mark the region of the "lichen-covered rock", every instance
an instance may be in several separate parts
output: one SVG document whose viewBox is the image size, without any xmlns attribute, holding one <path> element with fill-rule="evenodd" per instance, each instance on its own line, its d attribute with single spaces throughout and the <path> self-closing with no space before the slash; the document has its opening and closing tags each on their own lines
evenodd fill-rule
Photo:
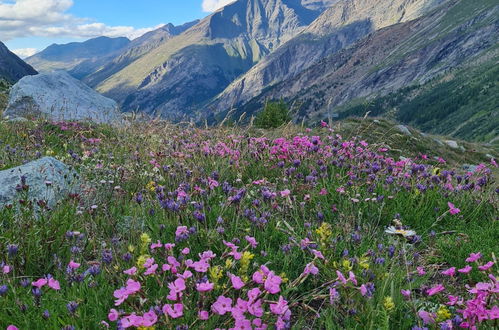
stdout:
<svg viewBox="0 0 499 330">
<path fill-rule="evenodd" d="M 45 73 L 34 76 L 27 76 L 23 78 L 13 86 L 10 93 L 9 100 L 4 116 L 11 118 L 26 117 L 45 118 L 58 121 L 63 120 L 92 121 L 98 123 L 113 123 L 121 121 L 121 114 L 118 110 L 118 105 L 114 100 L 104 97 L 80 81 L 72 77 L 67 73 L 63 71 L 55 71 L 50 73 Z"/>
<path fill-rule="evenodd" d="M 412 136 L 412 134 L 408 128 L 406 126 L 402 125 L 396 125 L 395 128 L 396 129 L 401 133 L 408 136 Z"/>
<path fill-rule="evenodd" d="M 79 189 L 79 178 L 77 173 L 67 165 L 51 157 L 44 157 L 21 166 L 1 171 L 0 172 L 0 208 L 17 203 L 20 199 L 29 200 L 36 204 L 46 205 L 52 208 L 61 200 L 65 198 L 71 193 L 76 193 Z"/>
</svg>

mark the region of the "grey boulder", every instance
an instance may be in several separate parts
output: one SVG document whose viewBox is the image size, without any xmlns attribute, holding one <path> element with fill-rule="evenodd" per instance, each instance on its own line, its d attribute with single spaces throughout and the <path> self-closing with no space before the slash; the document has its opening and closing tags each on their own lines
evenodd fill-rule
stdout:
<svg viewBox="0 0 499 330">
<path fill-rule="evenodd" d="M 122 117 L 117 104 L 114 100 L 104 97 L 80 81 L 72 77 L 64 71 L 56 71 L 48 73 L 44 73 L 33 76 L 27 76 L 18 81 L 12 88 L 10 93 L 7 108 L 3 116 L 11 118 L 26 117 L 43 118 L 56 121 L 62 120 L 81 121 L 92 121 L 98 123 L 113 123 L 120 122 Z"/>
<path fill-rule="evenodd" d="M 77 173 L 65 164 L 51 157 L 44 157 L 21 166 L 1 171 L 0 172 L 0 209 L 8 205 L 12 205 L 16 203 L 20 200 L 28 200 L 32 201 L 34 205 L 41 204 L 52 208 L 61 200 L 65 198 L 72 193 L 77 193 L 79 190 L 79 178 Z"/>
</svg>

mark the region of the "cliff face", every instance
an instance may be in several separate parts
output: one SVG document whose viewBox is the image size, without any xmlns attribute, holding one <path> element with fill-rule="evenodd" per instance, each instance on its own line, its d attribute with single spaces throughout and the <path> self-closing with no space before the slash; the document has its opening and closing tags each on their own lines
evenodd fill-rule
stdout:
<svg viewBox="0 0 499 330">
<path fill-rule="evenodd" d="M 178 119 L 200 109 L 213 97 L 222 91 L 236 78 L 245 72 L 284 42 L 288 41 L 312 22 L 332 1 L 270 0 L 240 0 L 226 6 L 203 20 L 180 35 L 165 42 L 153 50 L 135 60 L 97 85 L 99 91 L 118 100 L 125 110 L 138 110 L 157 114 L 169 119 Z"/>
<path fill-rule="evenodd" d="M 492 1 L 483 1 L 479 3 L 472 3 L 464 1 L 455 1 L 436 10 L 416 20 L 390 26 L 373 33 L 350 47 L 328 57 L 297 75 L 271 87 L 242 106 L 238 110 L 252 112 L 261 106 L 266 99 L 284 98 L 299 109 L 299 116 L 314 119 L 326 117 L 337 111 L 338 107 L 354 100 L 364 100 L 385 95 L 415 84 L 424 84 L 449 72 L 463 68 L 479 70 L 483 63 L 498 62 L 497 42 L 499 26 L 499 6 Z"/>
<path fill-rule="evenodd" d="M 4 80 L 11 84 L 15 83 L 24 76 L 37 74 L 36 70 L 13 53 L 0 41 L 0 80 Z"/>
<path fill-rule="evenodd" d="M 326 10 L 301 33 L 280 47 L 231 84 L 210 104 L 210 108 L 220 111 L 246 103 L 266 88 L 296 75 L 324 58 L 341 50 L 366 36 L 370 33 L 390 25 L 414 19 L 423 15 L 438 5 L 443 1 L 427 0 L 345 0 L 336 3 Z"/>
</svg>

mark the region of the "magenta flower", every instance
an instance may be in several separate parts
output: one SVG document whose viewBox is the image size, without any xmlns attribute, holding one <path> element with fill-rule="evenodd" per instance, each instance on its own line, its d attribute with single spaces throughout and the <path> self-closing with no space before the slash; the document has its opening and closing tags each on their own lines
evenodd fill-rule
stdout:
<svg viewBox="0 0 499 330">
<path fill-rule="evenodd" d="M 426 273 L 423 267 L 420 266 L 418 267 L 417 268 L 418 275 L 422 276 L 426 274 Z"/>
<path fill-rule="evenodd" d="M 181 278 L 177 278 L 175 281 L 168 284 L 168 288 L 170 289 L 169 294 L 167 297 L 170 300 L 176 301 L 177 300 L 182 296 L 182 290 L 183 292 L 186 288 L 185 284 L 185 280 Z"/>
<path fill-rule="evenodd" d="M 2 270 L 3 274 L 7 274 L 10 273 L 11 269 L 12 268 L 8 265 L 4 265 L 2 268 Z"/>
<path fill-rule="evenodd" d="M 451 202 L 448 202 L 449 211 L 451 215 L 454 215 L 460 213 L 460 209 L 455 207 Z"/>
<path fill-rule="evenodd" d="M 452 267 L 448 269 L 441 272 L 441 274 L 448 276 L 452 276 L 451 277 L 455 276 L 456 271 L 456 267 Z"/>
<path fill-rule="evenodd" d="M 263 316 L 264 312 L 263 308 L 262 307 L 262 301 L 263 300 L 259 299 L 255 301 L 250 301 L 247 306 L 248 312 L 252 315 L 258 317 L 259 317 Z"/>
<path fill-rule="evenodd" d="M 209 315 L 208 311 L 203 310 L 198 313 L 198 318 L 201 320 L 207 320 L 209 319 Z"/>
<path fill-rule="evenodd" d="M 278 315 L 283 315 L 288 309 L 288 302 L 281 296 L 280 295 L 278 302 L 275 304 L 270 304 L 270 309 L 273 314 Z"/>
<path fill-rule="evenodd" d="M 71 260 L 68 265 L 68 267 L 72 269 L 76 269 L 80 267 L 80 263 L 77 263 L 72 260 Z"/>
<path fill-rule="evenodd" d="M 152 327 L 157 322 L 158 318 L 154 310 L 150 310 L 150 311 L 144 314 L 142 318 L 142 322 L 141 326 L 146 327 Z"/>
<path fill-rule="evenodd" d="M 123 287 L 119 289 L 114 291 L 113 296 L 118 299 L 116 300 L 115 301 L 115 306 L 119 306 L 120 305 L 128 298 L 128 294 L 126 289 Z"/>
<path fill-rule="evenodd" d="M 352 282 L 355 286 L 356 285 L 358 284 L 354 273 L 351 270 L 349 273 L 349 278 L 348 280 Z"/>
<path fill-rule="evenodd" d="M 131 276 L 136 274 L 137 270 L 136 266 L 131 268 L 124 271 L 123 272 L 123 273 Z"/>
<path fill-rule="evenodd" d="M 48 281 L 48 286 L 54 290 L 60 290 L 60 283 L 56 280 L 52 278 L 51 277 Z"/>
<path fill-rule="evenodd" d="M 280 277 L 276 275 L 272 272 L 271 272 L 267 275 L 267 279 L 265 280 L 264 287 L 269 293 L 274 294 L 280 292 L 280 285 L 282 281 L 281 277 Z"/>
<path fill-rule="evenodd" d="M 196 286 L 196 290 L 199 292 L 207 292 L 213 290 L 214 286 L 214 284 L 209 282 L 205 282 L 201 283 L 197 283 Z"/>
<path fill-rule="evenodd" d="M 31 283 L 31 284 L 39 289 L 48 283 L 48 280 L 44 278 L 41 278 L 36 281 Z"/>
<path fill-rule="evenodd" d="M 256 248 L 258 244 L 255 238 L 247 235 L 248 236 L 245 236 L 246 241 L 250 244 L 252 248 Z"/>
<path fill-rule="evenodd" d="M 163 245 L 158 239 L 157 243 L 152 243 L 150 247 L 151 250 L 153 251 L 158 248 L 161 248 Z"/>
<path fill-rule="evenodd" d="M 119 316 L 119 314 L 117 310 L 115 309 L 111 309 L 109 313 L 108 314 L 108 319 L 113 322 L 117 320 Z"/>
<path fill-rule="evenodd" d="M 490 261 L 484 265 L 478 267 L 479 270 L 482 271 L 486 271 L 491 268 L 494 264 L 494 262 L 492 261 Z"/>
<path fill-rule="evenodd" d="M 162 309 L 164 314 L 167 315 L 168 315 L 173 318 L 178 318 L 182 316 L 183 316 L 183 304 L 182 304 L 178 303 L 180 304 L 175 304 L 174 303 L 173 308 L 171 304 L 165 304 Z"/>
<path fill-rule="evenodd" d="M 209 266 L 210 266 L 206 260 L 202 259 L 201 260 L 193 263 L 192 266 L 196 272 L 199 272 L 204 273 L 208 271 Z"/>
<path fill-rule="evenodd" d="M 411 294 L 411 291 L 410 290 L 406 290 L 402 289 L 401 292 L 401 293 L 404 297 L 409 298 Z"/>
<path fill-rule="evenodd" d="M 211 307 L 213 312 L 219 315 L 225 315 L 226 313 L 231 311 L 232 307 L 232 299 L 223 296 L 219 296 L 216 301 Z"/>
<path fill-rule="evenodd" d="M 445 287 L 441 284 L 439 284 L 427 290 L 427 294 L 430 296 L 432 296 L 441 292 L 445 290 Z"/>
<path fill-rule="evenodd" d="M 481 258 L 482 256 L 480 252 L 476 252 L 478 253 L 471 253 L 467 259 L 464 261 L 471 263 L 471 262 L 475 262 Z"/>
<path fill-rule="evenodd" d="M 184 235 L 188 235 L 189 233 L 188 227 L 186 226 L 178 226 L 176 230 L 175 235 L 176 237 L 180 237 Z"/>
<path fill-rule="evenodd" d="M 158 267 L 158 264 L 154 264 L 150 266 L 144 273 L 144 275 L 148 276 L 149 275 L 155 274 L 156 271 Z"/>
<path fill-rule="evenodd" d="M 469 273 L 472 269 L 473 268 L 469 265 L 468 265 L 463 268 L 456 270 L 460 273 L 464 273 L 465 274 Z"/>
<path fill-rule="evenodd" d="M 141 286 L 140 282 L 129 279 L 127 282 L 126 290 L 129 295 L 133 294 L 141 290 Z"/>
<path fill-rule="evenodd" d="M 230 278 L 233 288 L 237 290 L 241 289 L 245 284 L 240 277 L 236 276 L 237 275 L 229 274 Z"/>
<path fill-rule="evenodd" d="M 319 269 L 312 263 L 310 263 L 306 265 L 304 271 L 303 270 L 303 275 L 309 275 L 307 274 L 317 275 L 319 273 Z"/>
<path fill-rule="evenodd" d="M 10 326 L 7 326 L 6 330 L 19 330 L 16 326 L 12 325 L 8 325 Z"/>
<path fill-rule="evenodd" d="M 186 247 L 187 248 L 182 249 L 181 253 L 185 255 L 189 254 L 190 253 L 190 249 Z"/>
<path fill-rule="evenodd" d="M 286 197 L 290 195 L 291 191 L 288 189 L 286 189 L 280 192 L 281 197 Z"/>
<path fill-rule="evenodd" d="M 362 284 L 360 288 L 359 289 L 362 296 L 364 296 L 367 294 L 367 290 L 368 291 L 366 286 L 364 285 L 366 284 Z"/>
<path fill-rule="evenodd" d="M 435 315 L 434 315 L 431 313 L 424 311 L 419 311 L 418 314 L 418 316 L 422 319 L 424 324 L 431 324 L 435 323 Z"/>
<path fill-rule="evenodd" d="M 344 285 L 348 284 L 347 283 L 347 281 L 344 275 L 338 270 L 337 269 L 336 273 L 338 277 L 338 280 Z"/>
</svg>

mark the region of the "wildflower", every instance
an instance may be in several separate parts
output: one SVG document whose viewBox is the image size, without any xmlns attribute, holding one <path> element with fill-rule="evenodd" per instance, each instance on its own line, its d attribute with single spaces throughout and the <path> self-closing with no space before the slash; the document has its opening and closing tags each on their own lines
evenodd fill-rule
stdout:
<svg viewBox="0 0 499 330">
<path fill-rule="evenodd" d="M 418 314 L 418 316 L 422 319 L 424 324 L 431 324 L 435 323 L 435 316 L 431 313 L 424 311 L 419 311 Z"/>
<path fill-rule="evenodd" d="M 278 315 L 283 315 L 289 309 L 288 306 L 288 302 L 281 296 L 280 295 L 278 302 L 274 304 L 270 304 L 270 309 L 273 314 Z"/>
<path fill-rule="evenodd" d="M 108 314 L 108 319 L 113 322 L 117 320 L 119 316 L 119 314 L 117 310 L 115 309 L 111 309 Z"/>
<path fill-rule="evenodd" d="M 388 296 L 384 298 L 383 305 L 385 309 L 389 312 L 391 312 L 395 307 L 395 303 L 394 305 L 393 298 L 390 296 Z"/>
<path fill-rule="evenodd" d="M 281 197 L 286 197 L 290 195 L 291 191 L 288 189 L 286 189 L 280 192 Z"/>
<path fill-rule="evenodd" d="M 452 277 L 455 275 L 456 271 L 456 267 L 452 267 L 448 269 L 441 272 L 441 274 Z"/>
<path fill-rule="evenodd" d="M 44 278 L 42 278 L 36 281 L 31 283 L 34 286 L 39 289 L 48 283 L 48 280 Z"/>
<path fill-rule="evenodd" d="M 51 289 L 56 290 L 60 290 L 60 283 L 56 280 L 52 278 L 51 277 L 48 281 L 48 285 Z"/>
<path fill-rule="evenodd" d="M 478 267 L 479 270 L 482 271 L 486 271 L 491 268 L 494 264 L 494 262 L 492 261 L 490 261 L 484 265 Z"/>
<path fill-rule="evenodd" d="M 317 275 L 319 273 L 319 269 L 312 263 L 308 263 L 310 264 L 307 264 L 303 272 L 303 275 L 309 275 L 307 274 Z"/>
<path fill-rule="evenodd" d="M 439 322 L 450 319 L 452 315 L 451 314 L 450 312 L 445 306 L 441 305 L 436 314 L 437 314 L 437 316 L 436 321 Z"/>
<path fill-rule="evenodd" d="M 439 284 L 427 290 L 427 294 L 430 296 L 432 296 L 441 292 L 445 290 L 445 287 L 443 285 Z"/>
<path fill-rule="evenodd" d="M 423 267 L 419 266 L 417 268 L 418 275 L 421 276 L 425 275 L 426 273 Z"/>
<path fill-rule="evenodd" d="M 472 269 L 473 268 L 469 265 L 468 265 L 463 268 L 456 270 L 460 273 L 464 273 L 465 274 L 469 273 Z"/>
<path fill-rule="evenodd" d="M 416 232 L 412 230 L 410 230 L 398 229 L 393 226 L 389 226 L 385 231 L 386 233 L 394 235 L 400 235 L 404 237 L 411 237 L 416 235 Z"/>
<path fill-rule="evenodd" d="M 207 311 L 203 310 L 198 313 L 198 318 L 201 320 L 208 320 L 209 318 L 209 313 Z"/>
<path fill-rule="evenodd" d="M 480 252 L 476 253 L 471 253 L 467 259 L 464 261 L 471 263 L 471 262 L 475 262 L 481 258 L 482 256 Z"/>
<path fill-rule="evenodd" d="M 124 274 L 131 275 L 131 276 L 136 274 L 137 270 L 136 266 L 131 268 L 124 271 L 123 272 Z"/>
<path fill-rule="evenodd" d="M 230 278 L 233 288 L 237 290 L 241 289 L 245 284 L 241 279 L 241 278 L 235 275 L 231 274 L 230 273 Z"/>
<path fill-rule="evenodd" d="M 454 215 L 460 213 L 460 209 L 455 207 L 455 205 L 450 202 L 448 202 L 449 211 L 451 215 Z"/>
<path fill-rule="evenodd" d="M 173 308 L 171 304 L 165 304 L 162 309 L 164 314 L 167 315 L 168 315 L 173 318 L 178 318 L 182 316 L 183 316 L 183 304 L 182 304 L 178 303 L 180 304 L 175 304 L 174 303 Z"/>
<path fill-rule="evenodd" d="M 68 267 L 72 269 L 76 269 L 80 267 L 80 264 L 75 262 L 72 260 L 71 260 L 68 265 Z"/>
<path fill-rule="evenodd" d="M 271 272 L 267 275 L 267 279 L 265 280 L 264 287 L 269 293 L 274 294 L 280 292 L 280 285 L 282 281 L 280 277 L 276 275 L 272 272 Z"/>
<path fill-rule="evenodd" d="M 66 306 L 70 314 L 74 314 L 75 313 L 77 308 L 80 305 L 74 301 L 70 301 L 72 302 L 69 302 Z"/>
<path fill-rule="evenodd" d="M 8 290 L 8 286 L 6 285 L 1 285 L 0 288 L 0 296 L 2 296 L 6 294 Z"/>
<path fill-rule="evenodd" d="M 250 244 L 252 248 L 256 248 L 258 244 L 255 238 L 254 237 L 246 236 L 245 235 L 246 242 L 247 240 L 249 244 Z"/>
<path fill-rule="evenodd" d="M 402 289 L 401 292 L 401 293 L 404 297 L 409 298 L 411 294 L 411 291 L 410 290 L 406 290 Z"/>
<path fill-rule="evenodd" d="M 239 271 L 240 275 L 245 275 L 248 271 L 250 264 L 251 260 L 254 258 L 254 254 L 248 251 L 246 251 L 242 253 L 240 260 L 240 269 Z"/>
<path fill-rule="evenodd" d="M 196 290 L 199 292 L 207 292 L 213 290 L 214 286 L 214 284 L 209 282 L 205 282 L 201 283 L 197 283 L 196 286 Z"/>
<path fill-rule="evenodd" d="M 223 296 L 219 296 L 216 301 L 212 306 L 212 311 L 217 314 L 220 315 L 225 315 L 226 313 L 231 311 L 232 307 L 232 299 Z"/>
</svg>

